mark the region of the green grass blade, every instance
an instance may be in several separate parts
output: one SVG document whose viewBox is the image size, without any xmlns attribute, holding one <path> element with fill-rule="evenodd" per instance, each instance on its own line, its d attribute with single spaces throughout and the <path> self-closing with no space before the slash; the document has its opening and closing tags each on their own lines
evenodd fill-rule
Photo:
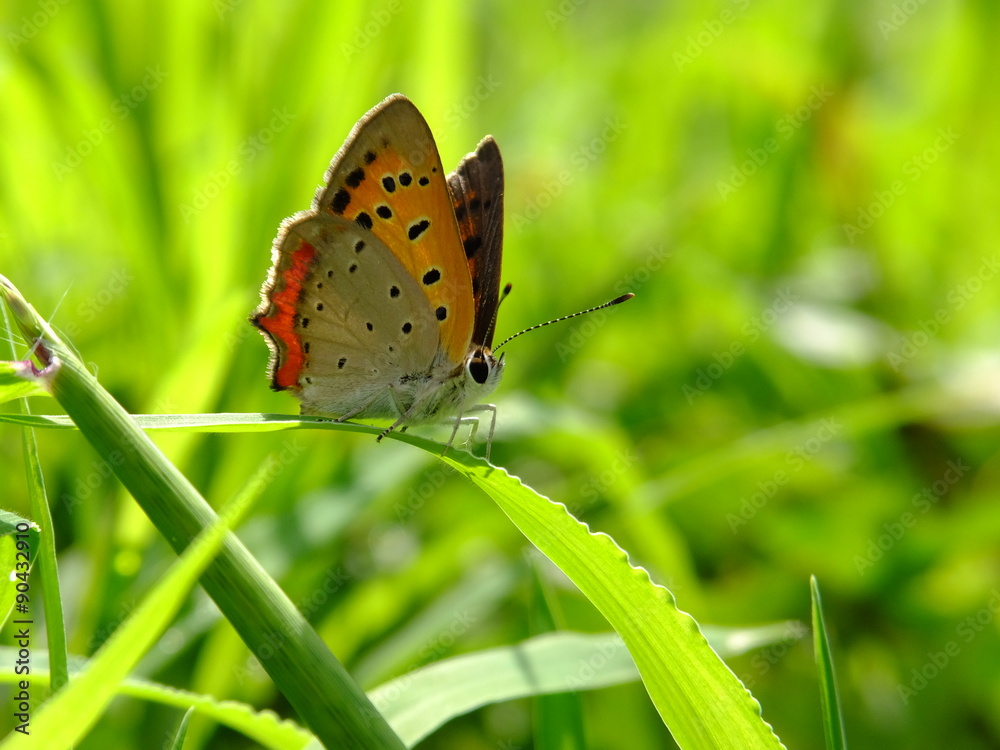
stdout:
<svg viewBox="0 0 1000 750">
<path fill-rule="evenodd" d="M 370 691 L 369 695 L 407 745 L 412 746 L 449 720 L 484 705 L 522 697 L 592 689 L 635 681 L 639 677 L 634 664 L 620 637 L 613 633 L 589 634 L 558 632 L 535 637 L 514 646 L 491 649 L 443 660 L 398 677 Z"/>
<path fill-rule="evenodd" d="M 409 747 L 450 720 L 484 705 L 525 697 L 594 689 L 637 681 L 640 676 L 620 637 L 614 633 L 588 634 L 560 631 L 529 639 L 514 646 L 488 649 L 442 660 L 405 674 L 369 691 L 369 696 Z M 179 708 L 190 707 L 199 715 L 223 724 L 268 748 L 283 750 L 308 747 L 313 736 L 290 720 L 281 720 L 269 711 L 258 711 L 238 701 L 222 701 L 213 697 L 171 687 L 142 678 L 128 677 L 117 686 L 116 695 Z M 746 628 L 705 627 L 704 631 L 713 648 L 724 658 L 788 638 L 789 623 Z M 33 676 L 42 682 L 48 678 L 48 653 L 40 651 L 32 653 Z M 11 663 L 17 658 L 16 649 L 0 646 L 0 662 Z M 73 658 L 70 673 L 77 674 L 89 664 L 87 659 Z M 11 684 L 16 681 L 12 672 L 0 672 L 0 682 Z"/>
<path fill-rule="evenodd" d="M 80 743 L 114 697 L 118 686 L 165 630 L 177 613 L 200 576 L 222 547 L 227 532 L 240 521 L 250 504 L 244 496 L 235 500 L 221 513 L 216 522 L 197 537 L 126 622 L 109 640 L 70 685 L 44 704 L 32 723 L 31 736 L 39 746 L 53 749 L 70 748 Z M 0 750 L 13 746 L 17 739 L 14 734 L 0 744 Z M 70 723 L 64 719 L 68 716 L 74 717 Z"/>
<path fill-rule="evenodd" d="M 138 414 L 130 415 L 134 424 L 143 429 L 171 432 L 268 432 L 295 429 L 322 429 L 378 435 L 382 432 L 382 428 L 351 422 L 335 422 L 329 418 L 281 414 L 253 413 L 213 413 L 209 414 Z M 55 429 L 77 429 L 76 425 L 70 417 L 59 415 L 0 414 L 0 422 L 24 426 Z M 390 433 L 387 437 L 404 440 L 403 434 Z M 421 444 L 418 437 L 415 441 L 403 440 L 416 444 Z M 431 441 L 423 441 L 429 445 Z"/>
<path fill-rule="evenodd" d="M 379 747 L 403 747 L 396 736 L 290 600 L 231 533 L 225 537 L 223 550 L 205 571 L 201 583 L 262 664 L 280 690 L 321 741 L 330 746 Z M 170 463 L 121 407 L 7 280 L 0 277 L 0 291 L 27 340 L 41 340 L 36 354 L 45 366 L 41 376 L 57 399 L 100 456 L 113 466 L 116 474 L 160 532 L 178 552 L 184 550 L 193 538 L 215 521 L 215 514 L 187 479 Z M 278 638 L 282 648 L 273 647 Z"/>
<path fill-rule="evenodd" d="M 22 431 L 22 447 L 25 464 L 30 512 L 37 525 L 40 539 L 29 550 L 31 564 L 38 563 L 38 577 L 41 582 L 41 602 L 45 617 L 48 650 L 52 656 L 50 689 L 55 693 L 68 681 L 67 645 L 61 593 L 59 582 L 55 532 L 38 454 L 37 442 L 34 430 L 27 428 Z M 33 395 L 48 395 L 36 379 L 30 362 L 0 362 L 0 402 L 4 401 L 4 394 L 9 395 L 19 390 L 16 386 L 8 388 L 3 384 L 5 379 L 21 379 L 21 383 L 32 387 L 30 391 L 20 393 L 24 399 L 20 409 L 26 414 L 30 413 L 27 397 Z M 8 338 L 9 349 L 12 359 L 16 356 L 10 322 L 6 308 L 0 306 L 0 312 Z"/>
<path fill-rule="evenodd" d="M 50 395 L 35 379 L 33 370 L 30 363 L 19 361 L 1 361 L 0 366 L 0 403 L 33 396 L 46 396 Z"/>
<path fill-rule="evenodd" d="M 16 577 L 13 581 L 10 575 L 0 577 L 0 628 L 7 623 L 14 606 L 17 593 L 16 584 Z M 16 562 L 17 544 L 12 529 L 11 533 L 0 536 L 0 571 L 14 571 Z"/>
<path fill-rule="evenodd" d="M 6 624 L 16 603 L 25 603 L 30 606 L 30 593 L 25 599 L 23 589 L 24 579 L 16 575 L 21 572 L 27 579 L 27 570 L 18 568 L 19 552 L 38 550 L 40 534 L 37 524 L 0 508 L 0 571 L 4 572 L 0 578 L 0 624 Z M 22 593 L 20 601 L 17 596 Z M 29 558 L 29 564 L 33 561 Z"/>
<path fill-rule="evenodd" d="M 842 714 L 836 682 L 832 655 L 823 614 L 821 598 L 816 577 L 812 576 L 810 580 L 815 657 L 819 670 L 821 701 L 825 737 L 827 750 L 846 750 L 847 747 Z"/>
<path fill-rule="evenodd" d="M 190 708 L 184 715 L 173 738 L 170 748 L 170 750 L 182 750 L 187 733 L 187 729 L 191 715 L 194 713 L 194 709 Z"/>
<path fill-rule="evenodd" d="M 651 698 L 679 745 L 684 748 L 734 747 L 749 748 L 780 747 L 780 743 L 760 715 L 760 707 L 710 647 L 692 618 L 678 610 L 669 591 L 652 583 L 646 571 L 629 566 L 626 554 L 606 535 L 592 533 L 568 513 L 564 507 L 538 495 L 513 478 L 468 454 L 452 450 L 442 459 L 485 490 L 538 549 L 555 562 L 608 619 L 628 647 Z M 100 388 L 70 354 L 60 349 L 61 367 L 51 379 L 53 392 L 84 432 L 96 413 L 108 411 L 111 407 L 94 396 Z M 118 430 L 135 434 L 130 443 L 144 450 L 147 444 L 137 425 L 122 411 L 115 421 Z M 144 481 L 169 478 L 178 482 L 178 490 L 194 493 L 180 476 L 142 476 L 132 489 L 137 498 L 142 494 Z M 102 454 L 114 449 L 120 442 L 107 443 L 100 430 L 87 435 Z M 396 438 L 427 448 L 437 444 L 400 434 Z M 50 350 L 61 343 L 47 330 Z M 159 519 L 156 507 L 147 510 L 155 524 Z M 43 350 L 43 362 L 60 362 Z M 258 415 L 256 427 L 273 426 Z M 150 459 L 147 469 L 165 470 Z M 367 432 L 371 427 L 337 425 Z"/>
<path fill-rule="evenodd" d="M 276 750 L 296 750 L 307 747 L 314 739 L 310 733 L 289 719 L 282 719 L 269 710 L 259 711 L 244 703 L 231 700 L 220 700 L 215 697 L 173 687 L 142 678 L 128 677 L 116 686 L 116 696 L 126 697 L 183 710 L 193 709 L 195 713 L 233 729 L 262 746 Z M 39 682 L 48 679 L 48 654 L 43 651 L 32 652 L 32 674 Z M 88 666 L 89 660 L 73 656 L 70 663 L 70 671 L 74 677 Z M 6 663 L 12 663 L 17 657 L 16 650 L 9 647 L 0 647 L 0 658 Z M 0 673 L 0 682 L 15 683 L 15 675 L 8 671 Z"/>
<path fill-rule="evenodd" d="M 51 662 L 51 691 L 56 692 L 68 682 L 67 644 L 57 561 L 55 532 L 41 469 L 34 430 L 25 428 L 22 432 L 22 442 L 25 461 L 31 511 L 39 527 L 39 544 L 32 549 L 32 558 L 37 564 L 38 576 L 41 582 L 41 601 L 45 616 L 47 641 Z"/>
<path fill-rule="evenodd" d="M 70 418 L 60 415 L 30 415 L 10 413 L 0 414 L 0 422 L 27 427 L 51 429 L 78 429 Z"/>
<path fill-rule="evenodd" d="M 569 689 L 565 692 L 533 696 L 531 711 L 533 727 L 533 739 L 537 750 L 585 750 L 587 745 L 583 703 L 580 693 L 575 689 Z M 570 629 L 554 585 L 546 570 L 548 562 L 538 554 L 533 553 L 531 561 L 532 577 L 529 629 L 535 635 L 552 634 Z M 638 672 L 634 672 L 634 678 L 638 680 Z"/>
<path fill-rule="evenodd" d="M 620 636 L 615 633 L 587 634 L 560 631 L 534 637 L 514 646 L 490 649 L 442 660 L 396 678 L 370 691 L 369 695 L 407 745 L 412 746 L 449 720 L 484 705 L 518 698 L 595 689 L 637 681 L 639 673 Z M 710 643 L 721 656 L 735 656 L 751 648 L 787 638 L 787 626 L 772 625 L 759 628 L 722 628 L 706 629 Z"/>
<path fill-rule="evenodd" d="M 521 532 L 565 573 L 610 622 L 628 647 L 650 696 L 678 745 L 683 748 L 771 748 L 783 746 L 762 718 L 759 705 L 713 650 L 692 618 L 677 608 L 672 593 L 651 581 L 646 571 L 629 565 L 627 554 L 606 534 L 595 534 L 569 514 L 564 506 L 540 496 L 506 473 L 464 453 L 450 452 L 442 459 L 476 483 L 500 506 Z"/>
</svg>

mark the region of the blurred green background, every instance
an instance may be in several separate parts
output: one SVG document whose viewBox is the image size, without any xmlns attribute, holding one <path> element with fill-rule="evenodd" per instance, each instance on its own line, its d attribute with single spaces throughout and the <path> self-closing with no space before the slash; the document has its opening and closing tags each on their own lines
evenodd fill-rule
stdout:
<svg viewBox="0 0 1000 750">
<path fill-rule="evenodd" d="M 809 618 L 808 576 L 818 575 L 833 637 L 849 741 L 853 748 L 1000 748 L 1000 507 L 998 312 L 1000 227 L 997 4 L 988 2 L 660 2 L 385 0 L 349 2 L 6 0 L 0 11 L 0 269 L 73 343 L 107 388 L 132 412 L 298 411 L 294 398 L 267 390 L 265 342 L 248 324 L 279 221 L 308 205 L 328 163 L 357 119 L 390 92 L 405 92 L 428 118 L 449 169 L 488 132 L 503 149 L 507 174 L 505 279 L 515 287 L 500 316 L 498 336 L 633 291 L 637 299 L 611 312 L 543 329 L 509 346 L 492 458 L 615 539 L 702 623 L 737 625 Z M 344 434 L 157 435 L 156 440 L 216 506 L 229 498 L 270 451 L 283 465 L 240 535 L 365 687 L 443 656 L 518 640 L 548 629 L 605 630 L 601 616 L 544 563 L 486 497 L 407 445 Z M 39 439 L 58 535 L 72 652 L 91 655 L 175 557 L 77 433 L 41 433 Z M 450 723 L 422 748 L 660 748 L 672 742 L 639 684 L 558 702 L 563 740 L 547 740 L 538 701 L 492 706 Z M 288 712 L 246 650 L 201 592 L 143 664 L 142 674 L 170 684 Z M 819 698 L 809 640 L 791 640 L 731 662 L 789 748 L 821 747 Z M 87 748 L 150 747 L 177 725 L 178 712 L 120 698 L 92 735 Z M 0 426 L 3 506 L 28 511 L 18 431 Z M 237 734 L 195 721 L 186 747 L 248 747 Z M 35 401 L 35 412 L 56 412 L 55 402 Z"/>
</svg>

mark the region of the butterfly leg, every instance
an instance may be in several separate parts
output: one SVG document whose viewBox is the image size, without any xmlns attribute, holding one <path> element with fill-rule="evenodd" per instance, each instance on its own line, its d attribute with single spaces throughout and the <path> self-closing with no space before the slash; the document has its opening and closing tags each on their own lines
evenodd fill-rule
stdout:
<svg viewBox="0 0 1000 750">
<path fill-rule="evenodd" d="M 453 444 L 459 428 L 461 424 L 469 418 L 463 418 L 463 412 L 459 412 L 457 416 L 454 417 L 454 427 L 447 443 L 441 455 L 444 456 Z"/>
<path fill-rule="evenodd" d="M 376 438 L 376 442 L 381 442 L 383 438 L 392 432 L 403 423 L 409 416 L 413 409 L 412 409 L 401 416 L 392 424 L 381 432 Z M 405 427 L 401 430 L 401 431 L 405 430 Z"/>
<path fill-rule="evenodd" d="M 363 412 L 371 406 L 375 399 L 370 399 L 359 407 L 340 416 L 335 418 L 334 421 L 339 423 L 344 422 Z"/>
<path fill-rule="evenodd" d="M 465 413 L 478 412 L 483 412 L 487 411 L 491 412 L 491 418 L 489 432 L 487 438 L 485 455 L 486 461 L 490 460 L 491 447 L 496 423 L 497 410 L 495 404 L 478 404 L 469 408 Z M 479 424 L 479 418 L 464 417 L 465 420 L 475 420 L 469 438 L 470 443 L 476 436 Z M 461 415 L 457 420 L 462 421 Z"/>
<path fill-rule="evenodd" d="M 465 444 L 468 446 L 475 440 L 480 422 L 479 417 L 464 417 L 462 421 L 471 425 L 470 432 Z"/>
<path fill-rule="evenodd" d="M 394 423 L 384 430 L 377 436 L 376 441 L 381 442 L 384 437 L 393 431 L 398 427 L 408 421 L 419 405 L 431 395 L 430 391 L 415 399 L 409 407 L 405 408 L 400 402 L 397 391 L 390 386 L 389 391 L 397 410 L 401 415 Z M 405 431 L 405 425 L 401 431 Z"/>
</svg>

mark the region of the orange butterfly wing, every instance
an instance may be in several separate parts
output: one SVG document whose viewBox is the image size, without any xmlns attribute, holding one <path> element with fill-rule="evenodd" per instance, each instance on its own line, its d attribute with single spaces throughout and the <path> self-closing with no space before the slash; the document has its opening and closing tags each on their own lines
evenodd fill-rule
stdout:
<svg viewBox="0 0 1000 750">
<path fill-rule="evenodd" d="M 440 326 L 440 344 L 452 362 L 459 363 L 467 356 L 472 339 L 475 313 L 471 276 L 440 158 L 429 126 L 414 105 L 405 97 L 397 94 L 389 97 L 360 119 L 327 171 L 326 184 L 317 194 L 313 207 L 352 220 L 376 235 L 395 255 L 421 287 Z"/>
</svg>

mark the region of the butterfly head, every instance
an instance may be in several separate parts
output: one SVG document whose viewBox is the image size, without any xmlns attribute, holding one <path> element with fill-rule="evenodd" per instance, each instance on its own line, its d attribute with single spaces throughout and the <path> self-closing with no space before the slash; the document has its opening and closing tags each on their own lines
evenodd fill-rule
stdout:
<svg viewBox="0 0 1000 750">
<path fill-rule="evenodd" d="M 501 354 L 499 359 L 493 356 L 492 352 L 484 346 L 477 346 L 469 354 L 465 361 L 465 373 L 474 382 L 490 391 L 494 389 L 500 381 L 500 377 L 503 373 L 503 355 Z"/>
<path fill-rule="evenodd" d="M 469 353 L 464 363 L 465 374 L 468 389 L 477 393 L 478 397 L 482 397 L 492 392 L 498 386 L 504 367 L 504 358 L 502 354 L 498 359 L 486 346 L 476 346 Z"/>
</svg>

